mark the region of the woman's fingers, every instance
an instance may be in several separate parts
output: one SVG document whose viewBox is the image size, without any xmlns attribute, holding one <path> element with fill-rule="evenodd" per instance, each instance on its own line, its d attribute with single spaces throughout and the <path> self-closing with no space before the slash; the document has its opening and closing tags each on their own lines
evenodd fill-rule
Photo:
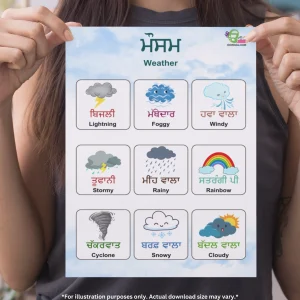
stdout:
<svg viewBox="0 0 300 300">
<path fill-rule="evenodd" d="M 19 49 L 12 48 L 6 47 L 0 47 L 0 64 L 3 63 L 7 63 L 9 68 L 18 70 L 24 68 L 26 65 L 26 60 L 24 56 L 22 51 Z"/>
<path fill-rule="evenodd" d="M 293 18 L 287 17 L 283 17 L 273 21 L 265 23 L 262 24 L 253 29 L 245 38 L 247 42 L 255 42 L 259 40 L 264 39 L 268 37 L 283 34 L 288 34 L 298 36 L 300 36 L 300 22 L 297 20 Z"/>
<path fill-rule="evenodd" d="M 32 8 L 27 8 L 25 9 L 10 9 L 4 12 L 2 20 L 0 17 L 0 48 L 1 50 L 0 63 L 7 63 L 8 68 L 13 69 L 21 69 L 25 68 L 30 69 L 34 67 L 37 61 L 41 61 L 54 47 L 65 42 L 67 40 L 72 40 L 73 36 L 68 26 L 82 26 L 78 23 L 72 22 L 66 24 L 46 8 L 40 8 L 36 9 Z M 45 27 L 50 28 L 51 32 L 46 35 L 44 29 Z"/>
<path fill-rule="evenodd" d="M 15 35 L 17 35 L 29 38 L 36 42 L 36 49 L 37 59 L 40 59 L 46 56 L 49 52 L 49 46 L 46 38 L 44 32 L 43 24 L 26 21 L 12 20 L 8 20 L 0 19 L 0 31 L 9 33 Z"/>
<path fill-rule="evenodd" d="M 284 34 L 286 35 L 281 35 L 278 41 L 277 47 L 273 57 L 273 62 L 276 67 L 279 67 L 282 61 L 284 56 L 288 53 L 300 53 L 300 36 L 296 36 L 288 35 Z"/>
<path fill-rule="evenodd" d="M 299 54 L 293 53 L 287 53 L 289 54 L 285 54 L 279 67 L 278 71 L 278 75 L 279 79 L 283 82 L 286 82 L 288 78 L 294 72 L 292 71 L 296 71 L 300 70 L 300 52 Z"/>
<path fill-rule="evenodd" d="M 268 62 L 273 59 L 274 54 L 275 50 L 275 48 L 270 39 L 268 38 L 261 40 L 257 42 L 257 50 Z"/>
<path fill-rule="evenodd" d="M 60 36 L 53 32 L 45 36 L 44 26 L 40 23 L 35 22 L 25 21 L 6 19 L 0 19 L 0 32 L 7 32 L 15 35 L 19 35 L 25 37 L 33 39 L 37 45 L 36 54 L 38 59 L 44 58 L 54 47 L 65 42 Z M 68 26 L 83 26 L 79 23 L 74 22 L 70 22 L 65 24 Z"/>
<path fill-rule="evenodd" d="M 286 81 L 287 86 L 291 89 L 299 91 L 300 89 L 300 69 L 299 71 L 295 71 L 290 75 Z"/>
<path fill-rule="evenodd" d="M 46 39 L 47 38 L 50 48 L 51 49 L 52 49 L 57 46 L 63 43 L 65 41 L 62 41 L 60 37 L 53 32 L 51 32 L 46 35 Z M 73 22 L 69 22 L 65 24 L 70 27 L 80 27 L 83 26 L 79 23 Z"/>
<path fill-rule="evenodd" d="M 20 20 L 24 20 L 34 22 L 39 22 L 43 24 L 48 27 L 64 41 L 69 41 L 73 40 L 73 36 L 67 25 L 59 18 L 55 15 L 47 8 L 40 6 L 42 7 L 30 7 L 22 9 L 9 9 L 4 12 L 2 16 L 3 18 L 7 19 Z"/>
<path fill-rule="evenodd" d="M 32 39 L 7 33 L 0 32 L 0 47 L 4 47 L 13 48 L 19 50 L 23 53 L 26 60 L 26 68 L 30 68 L 35 64 L 36 58 L 36 42 Z"/>
</svg>

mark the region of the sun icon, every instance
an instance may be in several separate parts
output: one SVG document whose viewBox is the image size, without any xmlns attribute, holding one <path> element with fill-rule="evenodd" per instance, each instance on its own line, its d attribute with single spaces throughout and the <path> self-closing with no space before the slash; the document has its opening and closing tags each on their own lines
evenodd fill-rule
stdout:
<svg viewBox="0 0 300 300">
<path fill-rule="evenodd" d="M 220 218 L 224 220 L 226 222 L 230 223 L 233 227 L 238 228 L 239 228 L 239 218 L 235 217 L 233 214 L 231 215 L 228 214 L 224 216 L 220 216 Z"/>
</svg>

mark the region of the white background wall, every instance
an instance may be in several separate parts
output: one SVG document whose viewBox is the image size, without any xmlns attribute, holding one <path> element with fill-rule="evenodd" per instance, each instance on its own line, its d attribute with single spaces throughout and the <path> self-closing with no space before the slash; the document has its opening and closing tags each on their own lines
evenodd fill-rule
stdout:
<svg viewBox="0 0 300 300">
<path fill-rule="evenodd" d="M 31 6 L 37 6 L 41 5 L 46 6 L 50 8 L 54 8 L 57 2 L 56 0 L 31 0 L 30 2 Z M 273 290 L 274 300 L 286 300 L 286 299 L 283 295 L 279 286 L 275 278 L 274 278 L 273 282 L 274 280 Z"/>
</svg>

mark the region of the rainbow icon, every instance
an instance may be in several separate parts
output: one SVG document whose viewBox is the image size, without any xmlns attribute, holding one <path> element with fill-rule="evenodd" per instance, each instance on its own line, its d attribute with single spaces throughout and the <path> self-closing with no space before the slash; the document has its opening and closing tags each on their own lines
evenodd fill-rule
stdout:
<svg viewBox="0 0 300 300">
<path fill-rule="evenodd" d="M 217 165 L 221 165 L 224 169 L 235 167 L 233 160 L 226 154 L 221 152 L 216 152 L 208 157 L 205 161 L 203 167 L 204 167 L 208 166 L 213 167 Z"/>
<path fill-rule="evenodd" d="M 212 154 L 211 154 L 205 161 L 203 165 L 198 171 L 202 174 L 210 174 L 214 172 L 215 170 L 215 166 L 219 165 L 223 167 L 223 173 L 227 175 L 234 175 L 238 173 L 239 169 L 235 167 L 235 165 L 231 157 L 228 155 L 222 152 L 216 152 Z"/>
</svg>

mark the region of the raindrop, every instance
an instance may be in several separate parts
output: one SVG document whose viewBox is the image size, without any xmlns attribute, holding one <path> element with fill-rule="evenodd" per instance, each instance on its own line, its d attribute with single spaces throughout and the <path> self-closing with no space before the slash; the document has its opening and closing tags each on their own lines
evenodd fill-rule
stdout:
<svg viewBox="0 0 300 300">
<path fill-rule="evenodd" d="M 151 169 L 148 169 L 148 171 L 149 173 Z"/>
</svg>

